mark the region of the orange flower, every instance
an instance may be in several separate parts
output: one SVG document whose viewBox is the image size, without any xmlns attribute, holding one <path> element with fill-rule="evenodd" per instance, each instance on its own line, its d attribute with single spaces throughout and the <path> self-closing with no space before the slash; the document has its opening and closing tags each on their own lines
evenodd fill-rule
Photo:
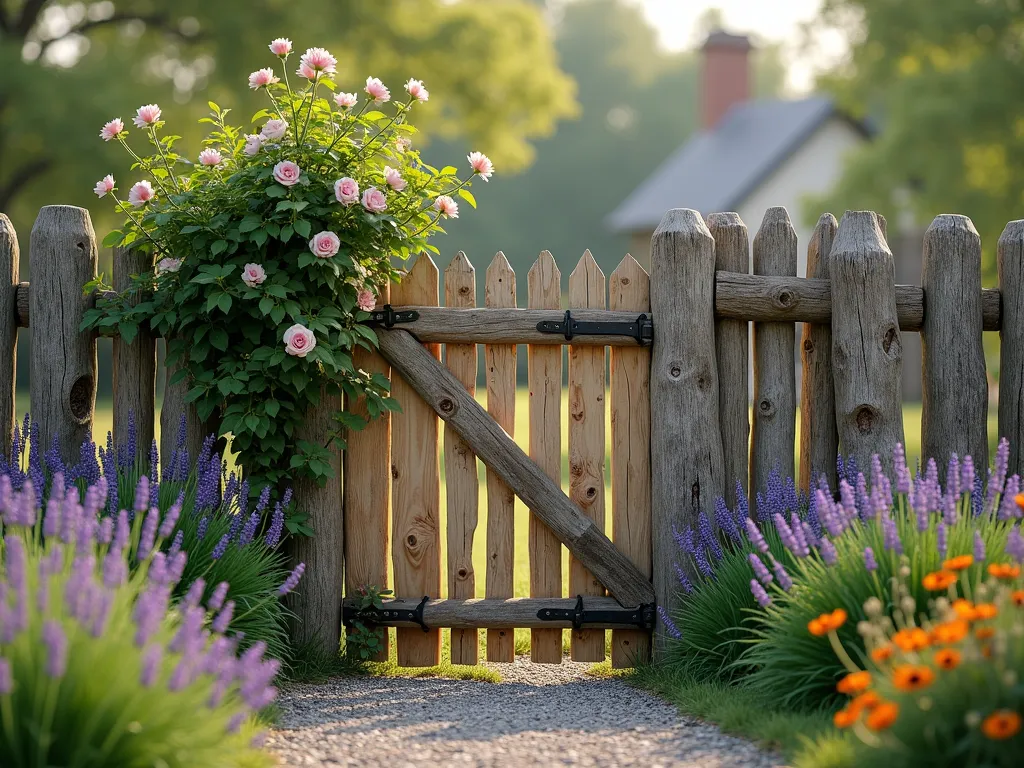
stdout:
<svg viewBox="0 0 1024 768">
<path fill-rule="evenodd" d="M 1022 723 L 1021 715 L 1013 710 L 1001 709 L 993 712 L 984 719 L 981 725 L 981 730 L 986 737 L 993 740 L 1003 740 L 1011 738 L 1020 731 Z"/>
<path fill-rule="evenodd" d="M 1013 497 L 1018 506 L 1024 509 L 1024 493 L 1020 493 Z"/>
<path fill-rule="evenodd" d="M 869 728 L 876 731 L 886 729 L 892 726 L 895 722 L 899 713 L 899 709 L 898 705 L 892 702 L 883 701 L 876 706 L 867 716 L 866 723 Z"/>
<path fill-rule="evenodd" d="M 860 709 L 849 706 L 840 710 L 834 714 L 833 721 L 835 727 L 842 729 L 850 727 L 858 720 L 860 713 Z"/>
<path fill-rule="evenodd" d="M 881 663 L 890 658 L 894 651 L 894 647 L 890 643 L 885 645 L 882 645 L 875 648 L 871 651 L 871 658 L 877 663 Z"/>
<path fill-rule="evenodd" d="M 828 613 L 822 614 L 808 623 L 808 628 L 812 635 L 818 636 L 822 636 L 839 629 L 845 622 L 847 618 L 847 612 L 840 608 Z"/>
<path fill-rule="evenodd" d="M 958 575 L 952 571 L 946 570 L 942 570 L 927 574 L 923 579 L 922 583 L 925 588 L 930 591 L 942 591 L 947 589 L 958 581 Z"/>
<path fill-rule="evenodd" d="M 967 554 L 954 557 L 943 562 L 943 569 L 953 571 L 963 570 L 969 567 L 974 563 L 974 559 L 973 555 Z"/>
<path fill-rule="evenodd" d="M 992 627 L 980 627 L 975 632 L 975 636 L 981 640 L 988 639 L 994 636 L 996 630 Z"/>
<path fill-rule="evenodd" d="M 953 602 L 952 607 L 953 609 L 960 618 L 969 621 L 973 621 L 976 617 L 974 605 L 972 602 L 964 599 L 958 599 Z"/>
<path fill-rule="evenodd" d="M 945 670 L 951 670 L 956 668 L 960 663 L 962 656 L 960 652 L 954 649 L 943 649 L 935 653 L 933 658 L 936 664 L 941 668 Z"/>
<path fill-rule="evenodd" d="M 855 697 L 850 703 L 850 707 L 858 710 L 865 709 L 870 711 L 883 702 L 880 696 L 874 690 L 869 690 Z"/>
<path fill-rule="evenodd" d="M 838 682 L 837 687 L 838 692 L 850 695 L 858 694 L 864 691 L 870 687 L 872 681 L 870 672 L 864 671 L 858 671 L 848 674 Z"/>
<path fill-rule="evenodd" d="M 1024 607 L 1024 590 L 1016 590 L 1011 594 L 1011 598 L 1016 606 L 1020 607 Z"/>
<path fill-rule="evenodd" d="M 998 579 L 1010 580 L 1015 579 L 1020 575 L 1021 571 L 1020 567 L 1007 563 L 1001 564 L 990 564 L 987 569 L 989 574 Z"/>
<path fill-rule="evenodd" d="M 910 628 L 897 631 L 892 638 L 893 642 L 905 652 L 909 652 L 921 650 L 928 647 L 930 643 L 928 635 L 922 628 Z"/>
<path fill-rule="evenodd" d="M 964 619 L 959 619 L 940 624 L 933 628 L 932 633 L 932 638 L 935 644 L 953 644 L 961 641 L 969 633 L 969 625 Z"/>
<path fill-rule="evenodd" d="M 915 691 L 929 686 L 934 680 L 934 673 L 929 666 L 918 665 L 900 665 L 893 670 L 893 684 L 902 691 Z"/>
<path fill-rule="evenodd" d="M 994 618 L 998 613 L 997 607 L 991 603 L 982 603 L 975 606 L 975 618 L 982 620 Z"/>
</svg>

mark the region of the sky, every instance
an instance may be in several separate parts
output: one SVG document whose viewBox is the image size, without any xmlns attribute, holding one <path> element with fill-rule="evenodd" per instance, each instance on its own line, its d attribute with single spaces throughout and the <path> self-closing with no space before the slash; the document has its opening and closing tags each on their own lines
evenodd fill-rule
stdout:
<svg viewBox="0 0 1024 768">
<path fill-rule="evenodd" d="M 787 89 L 795 94 L 805 93 L 812 87 L 815 71 L 843 54 L 846 49 L 841 36 L 829 31 L 817 31 L 813 40 L 815 53 L 811 53 L 801 44 L 804 39 L 801 25 L 815 17 L 821 5 L 821 0 L 632 0 L 641 6 L 649 22 L 658 29 L 663 45 L 672 51 L 700 44 L 696 27 L 698 21 L 706 10 L 717 7 L 722 11 L 727 32 L 754 34 L 769 40 L 783 42 L 789 71 Z"/>
</svg>

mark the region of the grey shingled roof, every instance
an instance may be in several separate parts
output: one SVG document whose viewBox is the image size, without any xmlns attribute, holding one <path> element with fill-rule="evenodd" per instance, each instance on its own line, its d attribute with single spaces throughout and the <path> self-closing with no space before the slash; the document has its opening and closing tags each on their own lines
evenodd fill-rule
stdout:
<svg viewBox="0 0 1024 768">
<path fill-rule="evenodd" d="M 714 129 L 696 134 L 676 151 L 623 202 L 608 218 L 608 223 L 614 231 L 646 231 L 656 228 L 666 210 L 682 207 L 696 209 L 703 214 L 736 210 L 750 194 L 829 118 L 837 113 L 832 100 L 824 97 L 813 97 L 798 101 L 768 100 L 751 101 L 732 107 Z"/>
</svg>

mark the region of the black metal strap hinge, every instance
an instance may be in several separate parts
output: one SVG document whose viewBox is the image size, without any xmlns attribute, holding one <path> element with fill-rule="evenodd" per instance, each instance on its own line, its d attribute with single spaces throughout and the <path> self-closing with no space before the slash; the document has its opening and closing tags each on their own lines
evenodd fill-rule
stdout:
<svg viewBox="0 0 1024 768">
<path fill-rule="evenodd" d="M 578 595 L 575 607 L 571 609 L 541 609 L 537 614 L 538 619 L 545 621 L 566 621 L 571 622 L 573 629 L 579 631 L 585 624 L 592 625 L 633 625 L 643 629 L 653 629 L 655 609 L 654 604 L 644 604 L 634 608 L 626 608 L 607 610 L 584 610 L 583 597 Z"/>
<path fill-rule="evenodd" d="M 369 625 L 398 622 L 409 622 L 418 624 L 424 632 L 430 631 L 423 617 L 424 608 L 429 600 L 429 596 L 424 596 L 415 609 L 399 609 L 387 607 L 387 602 L 382 608 L 370 607 L 355 611 L 343 610 L 343 622 L 346 626 L 350 626 L 357 621 Z"/>
<path fill-rule="evenodd" d="M 567 310 L 562 321 L 540 321 L 536 327 L 538 332 L 563 335 L 566 340 L 570 341 L 577 336 L 607 335 L 612 336 L 628 336 L 633 338 L 640 344 L 650 343 L 653 339 L 653 320 L 645 314 L 641 314 L 634 320 L 626 322 L 615 321 L 605 322 L 597 322 L 579 321 L 572 317 L 571 310 Z"/>
<path fill-rule="evenodd" d="M 413 322 L 419 319 L 419 314 L 416 310 L 411 310 L 396 312 L 390 304 L 386 304 L 381 309 L 370 312 L 367 324 L 378 324 L 382 325 L 386 328 L 391 328 L 398 323 L 406 323 Z"/>
</svg>

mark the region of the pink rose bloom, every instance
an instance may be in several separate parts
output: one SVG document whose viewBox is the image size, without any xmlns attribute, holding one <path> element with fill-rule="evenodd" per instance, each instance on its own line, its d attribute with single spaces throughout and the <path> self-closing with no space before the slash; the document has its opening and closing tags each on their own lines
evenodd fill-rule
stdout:
<svg viewBox="0 0 1024 768">
<path fill-rule="evenodd" d="M 134 124 L 141 129 L 155 124 L 160 118 L 161 114 L 161 110 L 155 103 L 138 108 L 137 115 L 133 120 Z"/>
<path fill-rule="evenodd" d="M 169 257 L 167 257 L 162 259 L 156 264 L 157 274 L 174 273 L 179 270 L 183 260 Z"/>
<path fill-rule="evenodd" d="M 404 190 L 407 186 L 407 181 L 402 178 L 398 170 L 387 166 L 384 167 L 384 177 L 386 182 L 394 191 L 399 192 Z"/>
<path fill-rule="evenodd" d="M 292 49 L 292 40 L 285 38 L 277 38 L 270 43 L 269 46 L 270 51 L 276 55 L 283 57 L 288 55 Z"/>
<path fill-rule="evenodd" d="M 318 72 L 309 65 L 305 63 L 301 63 L 297 71 L 296 69 L 296 74 L 300 75 L 300 76 L 310 80 L 315 80 L 318 76 Z"/>
<path fill-rule="evenodd" d="M 443 194 L 436 199 L 433 207 L 441 214 L 449 218 L 458 218 L 458 205 L 452 197 Z"/>
<path fill-rule="evenodd" d="M 350 108 L 356 104 L 358 100 L 356 93 L 348 93 L 340 92 L 335 95 L 334 100 L 338 107 L 345 109 Z"/>
<path fill-rule="evenodd" d="M 372 213 L 381 213 L 387 208 L 386 198 L 383 192 L 374 187 L 370 187 L 363 193 L 362 200 L 362 204 L 365 209 Z"/>
<path fill-rule="evenodd" d="M 119 118 L 115 118 L 104 125 L 99 136 L 105 141 L 110 141 L 120 135 L 125 129 L 123 121 Z"/>
<path fill-rule="evenodd" d="M 274 141 L 283 138 L 287 131 L 288 127 L 288 123 L 284 120 L 275 118 L 267 121 L 260 132 L 263 139 Z"/>
<path fill-rule="evenodd" d="M 144 180 L 133 185 L 129 193 L 128 199 L 131 204 L 136 207 L 140 207 L 150 200 L 154 197 L 154 191 L 152 186 L 149 181 Z"/>
<path fill-rule="evenodd" d="M 357 298 L 357 305 L 360 310 L 368 312 L 373 310 L 376 304 L 376 297 L 373 292 L 367 289 L 359 291 Z"/>
<path fill-rule="evenodd" d="M 291 161 L 281 161 L 274 166 L 273 175 L 276 181 L 281 184 L 288 187 L 292 186 L 298 183 L 301 175 L 301 170 L 298 165 Z"/>
<path fill-rule="evenodd" d="M 300 65 L 308 68 L 317 73 L 321 72 L 328 75 L 333 75 L 336 71 L 337 59 L 326 50 L 318 47 L 308 49 L 302 56 L 300 60 Z"/>
<path fill-rule="evenodd" d="M 221 153 L 217 150 L 212 148 L 208 148 L 201 151 L 199 155 L 199 162 L 205 166 L 215 166 L 220 164 L 223 160 Z"/>
<path fill-rule="evenodd" d="M 296 323 L 285 331 L 283 338 L 285 345 L 285 351 L 290 355 L 301 357 L 305 357 L 316 345 L 315 334 L 303 325 Z"/>
<path fill-rule="evenodd" d="M 249 87 L 254 90 L 279 82 L 279 78 L 274 75 L 273 69 L 269 68 L 263 68 L 253 72 L 249 76 Z"/>
<path fill-rule="evenodd" d="M 411 79 L 405 84 L 405 88 L 410 95 L 419 102 L 426 102 L 429 98 L 429 92 L 424 86 L 423 82 L 419 80 Z"/>
<path fill-rule="evenodd" d="M 408 150 L 411 146 L 411 139 L 404 137 L 398 137 L 396 140 L 396 147 L 398 151 L 403 153 Z"/>
<path fill-rule="evenodd" d="M 251 157 L 259 153 L 262 146 L 262 136 L 255 134 L 245 136 L 245 144 L 243 150 L 244 154 Z"/>
<path fill-rule="evenodd" d="M 253 263 L 248 263 L 244 265 L 242 276 L 242 280 L 248 287 L 253 288 L 263 283 L 266 278 L 266 273 L 264 269 L 261 265 Z"/>
<path fill-rule="evenodd" d="M 482 153 L 478 152 L 471 152 L 467 158 L 475 174 L 480 176 L 486 182 L 493 173 L 493 165 L 490 159 Z"/>
<path fill-rule="evenodd" d="M 329 258 L 338 253 L 340 246 L 340 239 L 335 233 L 328 231 L 323 231 L 313 236 L 309 243 L 310 251 L 318 258 L 324 259 Z"/>
<path fill-rule="evenodd" d="M 378 105 L 386 102 L 390 100 L 390 90 L 384 85 L 380 79 L 372 77 L 368 77 L 366 82 L 365 91 L 374 101 Z"/>
<path fill-rule="evenodd" d="M 357 182 L 353 179 L 349 177 L 345 177 L 335 182 L 335 194 L 338 201 L 343 205 L 348 206 L 356 203 L 359 199 L 359 187 Z"/>
<path fill-rule="evenodd" d="M 115 181 L 113 176 L 109 174 L 95 184 L 94 190 L 95 194 L 100 198 L 113 191 L 115 187 Z"/>
</svg>

